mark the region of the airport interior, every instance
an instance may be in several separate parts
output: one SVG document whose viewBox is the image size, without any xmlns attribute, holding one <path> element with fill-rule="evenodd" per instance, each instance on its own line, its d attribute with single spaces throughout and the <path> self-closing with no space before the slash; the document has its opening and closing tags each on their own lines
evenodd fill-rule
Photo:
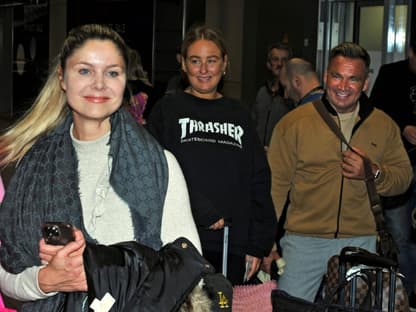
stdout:
<svg viewBox="0 0 416 312">
<path fill-rule="evenodd" d="M 411 0 L 173 0 L 0 0 L 0 130 L 4 130 L 23 115 L 31 105 L 47 77 L 48 73 L 69 30 L 79 25 L 91 23 L 105 24 L 118 32 L 130 47 L 138 51 L 149 80 L 157 94 L 163 95 L 169 79 L 181 70 L 175 55 L 187 30 L 195 24 L 208 24 L 222 30 L 229 50 L 229 67 L 224 78 L 223 94 L 238 100 L 249 109 L 255 100 L 256 93 L 267 77 L 266 59 L 267 47 L 273 42 L 284 42 L 292 48 L 293 56 L 304 58 L 312 63 L 321 78 L 327 65 L 328 54 L 331 48 L 342 42 L 348 41 L 355 42 L 367 49 L 371 57 L 369 92 L 381 65 L 407 58 L 409 42 L 416 39 L 416 7 Z M 7 179 L 7 170 L 1 174 Z"/>
</svg>

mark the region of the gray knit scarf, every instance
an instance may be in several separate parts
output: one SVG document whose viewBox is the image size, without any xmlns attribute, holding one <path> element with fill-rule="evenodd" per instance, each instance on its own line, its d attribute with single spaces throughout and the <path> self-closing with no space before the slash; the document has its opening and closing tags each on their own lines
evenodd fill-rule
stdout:
<svg viewBox="0 0 416 312">
<path fill-rule="evenodd" d="M 84 227 L 78 185 L 77 159 L 69 131 L 72 121 L 71 115 L 65 121 L 49 134 L 38 140 L 20 162 L 11 181 L 0 209 L 0 239 L 2 243 L 0 250 L 0 261 L 9 272 L 17 273 L 32 265 L 40 265 L 38 250 L 38 242 L 41 237 L 41 224 L 46 221 L 62 221 L 69 222 L 82 230 L 89 241 L 94 241 L 86 232 Z M 162 211 L 168 183 L 168 168 L 163 149 L 147 131 L 136 123 L 128 111 L 122 108 L 111 116 L 110 154 L 113 160 L 110 183 L 117 194 L 129 204 L 133 222 L 135 239 L 145 245 L 158 250 L 161 246 L 160 236 Z M 61 311 L 66 296 L 62 293 L 47 299 L 25 304 L 21 311 Z"/>
</svg>

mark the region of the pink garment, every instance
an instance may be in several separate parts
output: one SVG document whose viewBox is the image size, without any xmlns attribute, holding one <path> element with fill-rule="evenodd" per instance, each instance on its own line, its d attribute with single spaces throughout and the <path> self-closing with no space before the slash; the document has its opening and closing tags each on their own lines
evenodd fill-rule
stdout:
<svg viewBox="0 0 416 312">
<path fill-rule="evenodd" d="M 143 92 L 139 92 L 133 96 L 133 101 L 134 101 L 128 108 L 138 123 L 142 125 L 146 122 L 144 118 L 143 119 L 143 114 L 146 107 L 148 96 L 147 94 Z"/>
<path fill-rule="evenodd" d="M 2 202 L 4 195 L 5 192 L 3 182 L 0 176 L 0 203 Z"/>
<path fill-rule="evenodd" d="M 250 312 L 254 311 L 259 312 L 272 312 L 271 291 L 277 288 L 276 281 L 272 280 L 258 285 L 238 285 L 233 287 L 232 312 Z"/>
<path fill-rule="evenodd" d="M 0 312 L 17 312 L 16 310 L 7 308 L 4 305 L 3 300 L 1 294 L 0 295 Z"/>
</svg>

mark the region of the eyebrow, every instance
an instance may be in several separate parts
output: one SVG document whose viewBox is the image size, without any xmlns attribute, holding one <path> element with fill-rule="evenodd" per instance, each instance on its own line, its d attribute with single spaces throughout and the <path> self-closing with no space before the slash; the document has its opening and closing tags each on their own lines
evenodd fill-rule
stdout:
<svg viewBox="0 0 416 312">
<path fill-rule="evenodd" d="M 87 66 L 94 67 L 95 65 L 91 63 L 83 61 L 81 61 L 75 64 L 76 65 L 83 65 Z M 118 67 L 120 68 L 124 68 L 126 67 L 122 64 L 111 64 L 104 67 L 109 68 Z"/>
<path fill-rule="evenodd" d="M 190 55 L 190 56 L 187 57 L 190 58 L 200 58 L 198 59 L 203 58 L 215 58 L 220 59 L 221 57 L 222 56 L 214 55 L 210 55 L 206 57 L 203 57 L 194 55 Z"/>
</svg>

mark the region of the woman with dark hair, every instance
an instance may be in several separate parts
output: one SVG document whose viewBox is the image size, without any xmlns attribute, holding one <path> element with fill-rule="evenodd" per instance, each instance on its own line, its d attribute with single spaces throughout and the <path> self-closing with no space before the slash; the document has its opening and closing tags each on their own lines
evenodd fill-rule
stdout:
<svg viewBox="0 0 416 312">
<path fill-rule="evenodd" d="M 190 84 L 184 92 L 164 98 L 155 107 L 148 121 L 148 129 L 164 147 L 175 155 L 183 170 L 190 194 L 191 206 L 201 240 L 204 257 L 220 272 L 222 264 L 223 229 L 227 221 L 231 223 L 229 239 L 228 269 L 227 276 L 234 285 L 242 283 L 246 270 L 248 279 L 258 270 L 262 258 L 270 253 L 276 231 L 276 218 L 270 194 L 270 172 L 265 155 L 254 128 L 248 111 L 238 102 L 223 96 L 219 90 L 219 85 L 226 73 L 228 62 L 228 55 L 224 40 L 219 30 L 206 26 L 198 26 L 191 29 L 186 35 L 181 48 L 182 59 L 181 66 Z"/>
</svg>

